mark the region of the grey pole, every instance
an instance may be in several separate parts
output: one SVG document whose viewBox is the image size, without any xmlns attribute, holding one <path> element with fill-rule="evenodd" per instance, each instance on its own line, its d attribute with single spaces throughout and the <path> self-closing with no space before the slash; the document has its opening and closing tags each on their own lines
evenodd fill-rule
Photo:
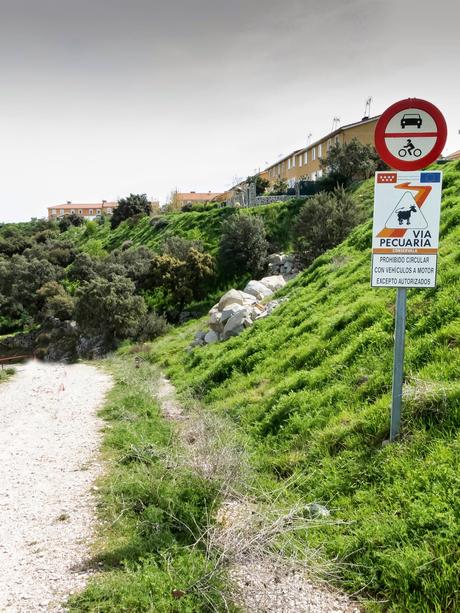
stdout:
<svg viewBox="0 0 460 613">
<path fill-rule="evenodd" d="M 399 436 L 400 432 L 402 397 L 404 362 L 405 331 L 406 327 L 406 300 L 407 288 L 397 288 L 396 307 L 395 336 L 393 374 L 392 401 L 390 439 L 391 443 Z"/>
</svg>

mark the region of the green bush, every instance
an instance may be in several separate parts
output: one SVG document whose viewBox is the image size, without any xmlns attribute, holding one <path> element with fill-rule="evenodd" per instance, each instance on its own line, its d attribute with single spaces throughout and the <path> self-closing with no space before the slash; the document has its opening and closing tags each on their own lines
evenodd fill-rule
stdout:
<svg viewBox="0 0 460 613">
<path fill-rule="evenodd" d="M 102 277 L 97 277 L 81 286 L 76 293 L 75 318 L 79 327 L 83 334 L 102 336 L 108 340 L 129 338 L 135 336 L 139 320 L 146 315 L 146 306 L 142 297 L 135 294 L 135 286 L 131 280 L 115 274 L 110 280 Z"/>
<path fill-rule="evenodd" d="M 165 334 L 168 329 L 168 324 L 165 317 L 154 312 L 148 313 L 140 320 L 136 334 L 136 339 L 140 342 L 145 342 L 153 340 L 156 338 Z"/>
<path fill-rule="evenodd" d="M 314 259 L 344 240 L 355 226 L 363 219 L 361 211 L 352 195 L 348 193 L 342 188 L 338 188 L 332 193 L 320 193 L 308 199 L 301 209 L 294 226 L 294 244 L 298 259 L 305 265 L 312 263 Z"/>
<path fill-rule="evenodd" d="M 219 267 L 228 278 L 249 273 L 256 277 L 263 274 L 267 265 L 266 260 L 268 252 L 268 245 L 264 223 L 260 217 L 243 215 L 237 212 L 223 223 L 221 240 L 219 246 Z"/>
</svg>

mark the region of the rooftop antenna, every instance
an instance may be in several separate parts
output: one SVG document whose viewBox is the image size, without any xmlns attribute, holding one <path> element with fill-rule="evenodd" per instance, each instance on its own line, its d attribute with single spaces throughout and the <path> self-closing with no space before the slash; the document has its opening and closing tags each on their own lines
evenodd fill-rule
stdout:
<svg viewBox="0 0 460 613">
<path fill-rule="evenodd" d="M 340 122 L 340 117 L 336 116 L 334 116 L 332 122 L 331 132 L 333 132 L 337 129 L 338 129 Z"/>
<path fill-rule="evenodd" d="M 311 143 L 312 137 L 312 133 L 309 133 L 307 137 L 307 145 L 308 147 Z"/>
<path fill-rule="evenodd" d="M 365 104 L 365 108 L 364 115 L 362 119 L 363 120 L 365 120 L 369 119 L 370 115 L 371 105 L 373 99 L 372 97 L 368 97 Z"/>
</svg>

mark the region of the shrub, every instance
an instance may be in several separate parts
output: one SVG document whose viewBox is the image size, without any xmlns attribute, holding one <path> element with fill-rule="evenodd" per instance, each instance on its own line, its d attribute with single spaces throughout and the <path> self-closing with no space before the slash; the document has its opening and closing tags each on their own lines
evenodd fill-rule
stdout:
<svg viewBox="0 0 460 613">
<path fill-rule="evenodd" d="M 168 255 L 185 262 L 189 256 L 191 248 L 203 253 L 203 244 L 199 241 L 186 239 L 179 236 L 174 235 L 166 238 L 161 245 L 161 250 L 164 255 Z"/>
<path fill-rule="evenodd" d="M 161 255 L 153 258 L 146 286 L 151 289 L 162 288 L 168 293 L 170 298 L 180 310 L 187 302 L 204 297 L 207 285 L 214 275 L 214 260 L 211 256 L 192 247 L 186 255 L 185 261 L 170 255 Z"/>
<path fill-rule="evenodd" d="M 256 276 L 262 275 L 265 269 L 268 250 L 265 227 L 262 219 L 256 216 L 249 216 L 237 213 L 224 222 L 219 248 L 219 265 L 224 274 L 230 277 L 247 273 Z"/>
<path fill-rule="evenodd" d="M 169 225 L 169 221 L 163 216 L 162 215 L 153 216 L 150 222 L 151 227 L 155 230 L 160 230 L 165 228 Z"/>
<path fill-rule="evenodd" d="M 270 195 L 284 195 L 286 194 L 288 190 L 288 186 L 287 182 L 281 179 L 278 179 L 273 185 L 270 191 L 269 192 Z"/>
<path fill-rule="evenodd" d="M 113 275 L 110 280 L 99 276 L 78 289 L 76 295 L 75 318 L 80 328 L 84 334 L 103 336 L 107 341 L 132 337 L 136 334 L 139 320 L 146 315 L 146 307 L 143 297 L 134 295 L 135 289 L 134 283 L 127 278 L 117 275 Z"/>
<path fill-rule="evenodd" d="M 168 325 L 165 317 L 154 312 L 149 312 L 140 320 L 138 330 L 136 336 L 136 340 L 140 342 L 145 342 L 150 341 L 166 333 L 168 329 Z"/>
<path fill-rule="evenodd" d="M 320 193 L 305 202 L 294 225 L 294 244 L 299 261 L 305 265 L 309 264 L 317 257 L 329 249 L 337 245 L 345 239 L 353 228 L 361 221 L 362 215 L 351 195 L 342 188 L 338 188 L 332 193 Z"/>
<path fill-rule="evenodd" d="M 37 296 L 44 301 L 40 314 L 42 318 L 54 317 L 62 321 L 71 319 L 73 315 L 74 303 L 72 298 L 66 291 L 62 285 L 55 281 L 49 281 L 40 288 L 37 292 Z"/>
<path fill-rule="evenodd" d="M 84 222 L 84 218 L 82 216 L 72 213 L 65 216 L 60 219 L 58 223 L 59 229 L 62 232 L 66 232 L 71 226 L 77 227 L 82 226 Z"/>
</svg>

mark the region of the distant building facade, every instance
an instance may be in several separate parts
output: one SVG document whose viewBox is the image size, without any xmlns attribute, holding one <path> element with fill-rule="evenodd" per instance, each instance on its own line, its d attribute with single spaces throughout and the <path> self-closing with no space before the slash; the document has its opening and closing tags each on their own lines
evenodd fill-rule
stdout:
<svg viewBox="0 0 460 613">
<path fill-rule="evenodd" d="M 222 194 L 221 193 L 207 192 L 204 193 L 192 191 L 183 193 L 181 192 L 175 192 L 173 197 L 176 199 L 176 203 L 180 206 L 201 203 L 206 203 L 210 202 L 217 201 Z"/>
<path fill-rule="evenodd" d="M 49 207 L 48 208 L 48 219 L 58 219 L 71 214 L 78 215 L 86 219 L 91 220 L 103 214 L 111 215 L 118 206 L 118 202 L 108 202 L 104 200 L 102 202 L 93 204 L 75 204 L 69 201 L 65 204 L 61 204 Z"/>
<path fill-rule="evenodd" d="M 272 184 L 280 180 L 286 181 L 291 188 L 297 180 L 304 179 L 314 181 L 322 176 L 320 158 L 326 158 L 328 150 L 336 144 L 345 145 L 355 138 L 362 144 L 374 145 L 374 139 L 375 127 L 380 116 L 376 116 L 369 118 L 364 118 L 360 121 L 340 127 L 308 146 L 294 151 L 268 167 L 264 172 Z"/>
</svg>

